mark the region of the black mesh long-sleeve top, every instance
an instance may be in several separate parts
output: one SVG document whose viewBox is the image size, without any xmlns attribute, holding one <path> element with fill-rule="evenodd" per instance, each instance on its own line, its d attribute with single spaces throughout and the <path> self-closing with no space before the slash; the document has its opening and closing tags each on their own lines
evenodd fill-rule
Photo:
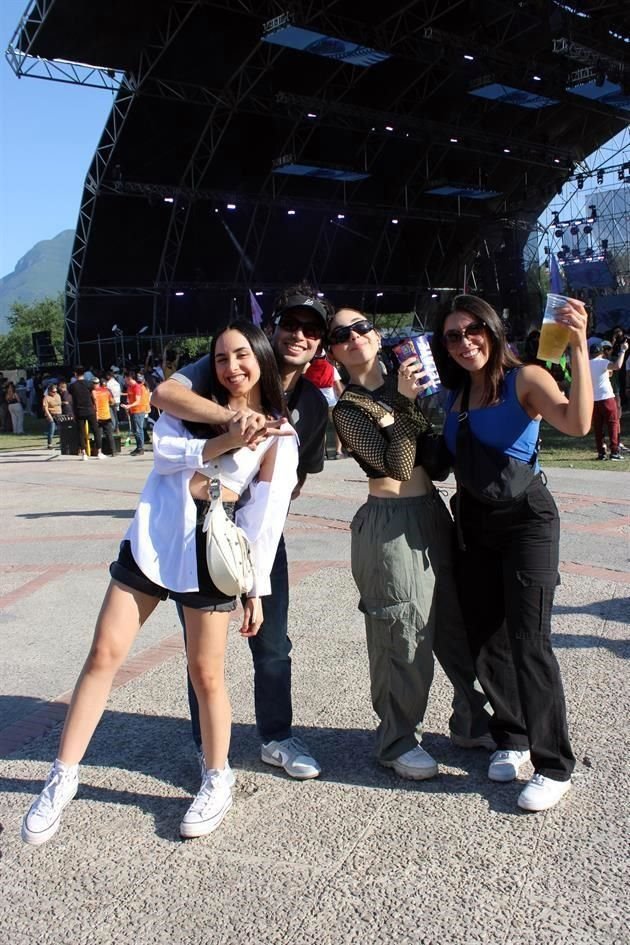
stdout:
<svg viewBox="0 0 630 945">
<path fill-rule="evenodd" d="M 411 477 L 414 467 L 421 464 L 416 461 L 417 442 L 419 435 L 431 429 L 429 421 L 416 403 L 398 393 L 396 375 L 388 375 L 380 388 L 370 391 L 358 385 L 349 384 L 333 409 L 333 421 L 341 442 L 365 472 L 368 478 L 374 479 L 387 477 L 400 481 L 408 481 Z"/>
</svg>

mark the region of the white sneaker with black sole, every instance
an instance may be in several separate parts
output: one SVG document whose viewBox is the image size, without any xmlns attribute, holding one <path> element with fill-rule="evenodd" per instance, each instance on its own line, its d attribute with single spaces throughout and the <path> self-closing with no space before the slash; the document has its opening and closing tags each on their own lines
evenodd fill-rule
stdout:
<svg viewBox="0 0 630 945">
<path fill-rule="evenodd" d="M 200 789 L 185 815 L 180 824 L 180 836 L 185 839 L 205 836 L 217 829 L 221 822 L 232 806 L 232 798 L 231 787 L 225 770 L 209 769 L 202 781 Z"/>
<path fill-rule="evenodd" d="M 305 743 L 296 737 L 291 737 L 287 739 L 264 743 L 261 748 L 261 761 L 274 766 L 283 768 L 289 776 L 298 780 L 317 778 L 321 772 L 321 767 L 311 754 Z"/>
<path fill-rule="evenodd" d="M 24 842 L 33 845 L 40 845 L 48 841 L 59 829 L 63 810 L 76 795 L 78 788 L 78 765 L 66 765 L 56 759 L 49 773 L 42 791 L 39 796 L 33 803 L 24 817 L 22 822 L 21 835 Z"/>
</svg>

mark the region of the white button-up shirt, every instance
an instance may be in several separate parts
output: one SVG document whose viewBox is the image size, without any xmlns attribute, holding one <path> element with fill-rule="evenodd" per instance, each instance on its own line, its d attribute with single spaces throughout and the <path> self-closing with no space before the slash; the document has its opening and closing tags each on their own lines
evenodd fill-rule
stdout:
<svg viewBox="0 0 630 945">
<path fill-rule="evenodd" d="M 181 421 L 163 412 L 153 428 L 154 467 L 146 482 L 133 520 L 125 536 L 130 541 L 134 559 L 146 577 L 155 583 L 170 590 L 182 592 L 198 591 L 196 543 L 195 539 L 197 509 L 189 488 L 191 478 L 197 471 L 212 478 L 218 474 L 223 485 L 241 496 L 249 487 L 249 497 L 237 511 L 236 522 L 244 531 L 251 545 L 255 577 L 254 586 L 249 596 L 263 596 L 271 593 L 270 574 L 289 506 L 291 494 L 297 482 L 298 436 L 269 436 L 254 449 L 240 448 L 207 462 L 202 457 L 206 440 L 194 438 Z M 264 455 L 276 443 L 277 451 L 271 482 L 258 482 L 256 478 Z"/>
</svg>

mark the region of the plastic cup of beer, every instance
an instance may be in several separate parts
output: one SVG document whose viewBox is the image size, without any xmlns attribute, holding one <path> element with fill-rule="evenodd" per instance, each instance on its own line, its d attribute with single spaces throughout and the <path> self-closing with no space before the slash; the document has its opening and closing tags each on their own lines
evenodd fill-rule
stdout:
<svg viewBox="0 0 630 945">
<path fill-rule="evenodd" d="M 566 297 L 550 293 L 547 297 L 546 305 L 541 328 L 537 354 L 539 360 L 559 363 L 567 347 L 570 336 L 569 329 L 557 320 L 560 311 L 567 303 Z"/>
</svg>

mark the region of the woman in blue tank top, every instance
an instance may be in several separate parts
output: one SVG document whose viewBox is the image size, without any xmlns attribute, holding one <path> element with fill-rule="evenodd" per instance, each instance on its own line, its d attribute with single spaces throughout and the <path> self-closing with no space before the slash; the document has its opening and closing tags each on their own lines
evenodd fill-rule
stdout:
<svg viewBox="0 0 630 945">
<path fill-rule="evenodd" d="M 519 767 L 531 759 L 535 773 L 518 796 L 519 807 L 536 812 L 553 807 L 569 789 L 575 761 L 569 741 L 564 698 L 559 668 L 551 646 L 551 612 L 555 588 L 559 581 L 559 518 L 557 508 L 535 461 L 539 424 L 542 418 L 565 434 L 583 436 L 591 428 L 592 396 L 586 337 L 587 314 L 581 301 L 569 299 L 560 316 L 569 330 L 573 381 L 568 400 L 549 373 L 538 365 L 522 365 L 508 348 L 502 321 L 490 305 L 478 297 L 465 295 L 455 298 L 450 309 L 441 316 L 434 335 L 434 354 L 443 384 L 453 392 L 444 431 L 447 443 L 457 462 L 458 417 L 464 391 L 469 391 L 467 414 L 470 432 L 475 440 L 494 450 L 491 457 L 511 457 L 512 468 L 519 472 L 520 464 L 532 464 L 531 481 L 524 492 L 500 504 L 490 504 L 458 483 L 454 517 L 462 540 L 457 559 L 458 591 L 477 674 L 495 713 L 489 725 L 498 749 L 490 759 L 489 779 L 508 782 L 517 778 Z"/>
</svg>

